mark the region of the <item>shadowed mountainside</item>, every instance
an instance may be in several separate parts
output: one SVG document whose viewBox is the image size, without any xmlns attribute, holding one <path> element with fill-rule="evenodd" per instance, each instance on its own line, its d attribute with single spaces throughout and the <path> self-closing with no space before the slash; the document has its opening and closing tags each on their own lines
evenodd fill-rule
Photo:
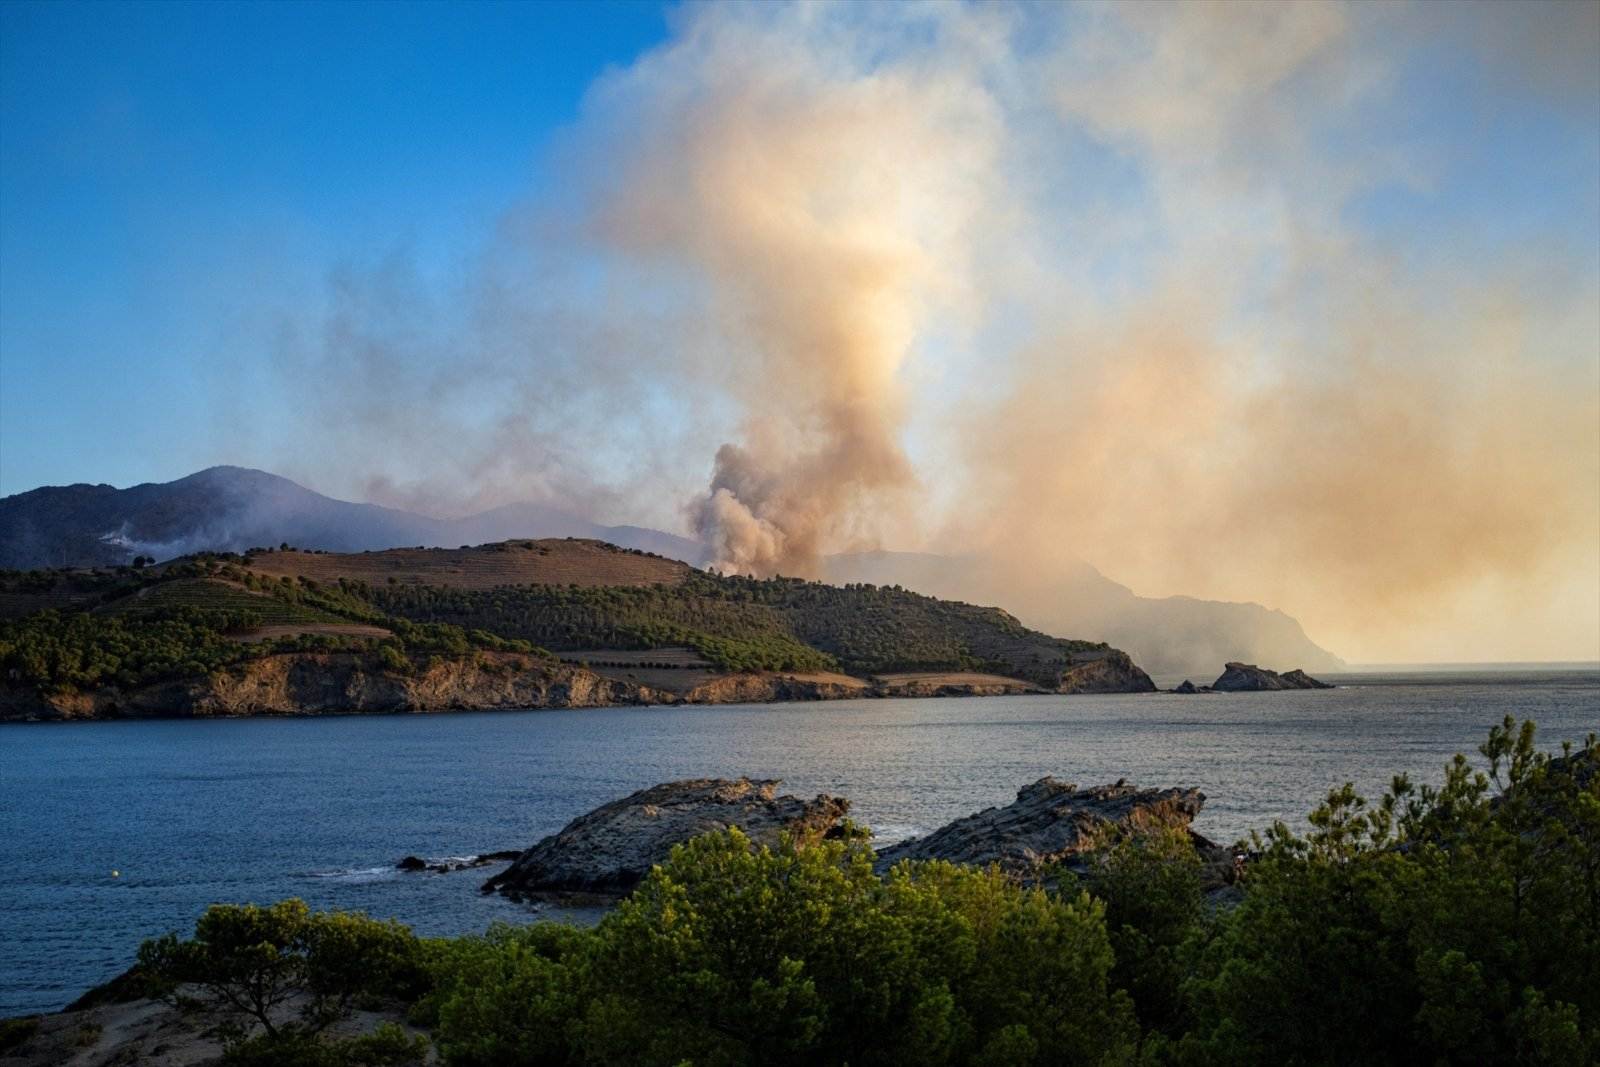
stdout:
<svg viewBox="0 0 1600 1067">
<path fill-rule="evenodd" d="M 219 465 L 168 483 L 146 483 L 125 489 L 90 484 L 40 488 L 0 499 L 0 568 L 23 569 L 120 565 L 141 554 L 164 560 L 199 551 L 239 552 L 251 547 L 285 543 L 337 552 L 356 552 L 407 546 L 450 547 L 533 536 L 590 538 L 699 563 L 704 551 L 696 542 L 653 529 L 602 526 L 556 508 L 518 503 L 458 519 L 442 519 L 375 505 L 346 502 L 319 494 L 282 477 L 252 469 Z"/>
<path fill-rule="evenodd" d="M 1293 616 L 1252 603 L 1211 601 L 1182 596 L 1147 598 L 1108 578 L 1085 562 L 1067 557 L 1048 573 L 1022 573 L 987 558 L 879 551 L 835 556 L 826 560 L 828 581 L 902 585 L 937 597 L 1002 604 L 1027 625 L 1052 633 L 1090 632 L 1128 653 L 1155 675 L 1211 674 L 1218 662 L 1236 661 L 1298 663 L 1310 670 L 1337 671 L 1347 666 L 1339 657 L 1314 643 Z M 1236 649 L 1252 649 L 1251 656 L 1240 656 Z"/>
</svg>

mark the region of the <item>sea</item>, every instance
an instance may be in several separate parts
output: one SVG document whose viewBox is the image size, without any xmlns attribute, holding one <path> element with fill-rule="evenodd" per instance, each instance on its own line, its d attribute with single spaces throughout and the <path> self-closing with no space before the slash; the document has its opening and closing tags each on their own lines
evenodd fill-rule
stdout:
<svg viewBox="0 0 1600 1067">
<path fill-rule="evenodd" d="M 1328 676 L 1338 689 L 1281 693 L 888 699 L 760 705 L 190 721 L 184 720 L 0 725 L 0 1017 L 55 1010 L 131 965 L 141 940 L 168 931 L 187 932 L 208 904 L 301 898 L 318 908 L 356 909 L 402 920 L 428 936 L 477 932 L 494 922 L 571 917 L 479 894 L 492 868 L 445 874 L 399 872 L 394 863 L 410 853 L 434 860 L 527 846 L 599 804 L 662 781 L 708 776 L 780 778 L 793 794 L 848 796 L 854 817 L 890 843 L 1013 798 L 1019 788 L 1047 774 L 1085 786 L 1123 779 L 1145 787 L 1199 787 L 1208 797 L 1195 829 L 1225 843 L 1282 820 L 1298 827 L 1327 790 L 1348 781 L 1375 798 L 1398 771 L 1432 782 L 1455 752 L 1471 754 L 1505 715 L 1534 719 L 1546 749 L 1600 730 L 1600 664 L 1543 668 L 1390 670 Z"/>
</svg>

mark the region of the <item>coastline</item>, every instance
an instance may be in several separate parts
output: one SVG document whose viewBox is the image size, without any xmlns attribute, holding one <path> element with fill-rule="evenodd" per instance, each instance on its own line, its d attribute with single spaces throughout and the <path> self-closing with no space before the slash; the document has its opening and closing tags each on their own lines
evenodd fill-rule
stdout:
<svg viewBox="0 0 1600 1067">
<path fill-rule="evenodd" d="M 797 702 L 863 698 L 916 698 L 1012 695 L 1028 693 L 1095 694 L 1154 691 L 1153 683 L 1120 652 L 1068 670 L 1058 687 L 1048 688 L 1017 678 L 972 672 L 900 672 L 862 678 L 833 672 L 651 672 L 648 681 L 517 653 L 479 652 L 463 656 L 431 657 L 408 672 L 392 670 L 365 653 L 274 653 L 210 675 L 165 681 L 126 691 L 114 687 L 52 695 L 18 687 L 0 688 L 0 723 L 438 713 L 480 711 Z"/>
</svg>

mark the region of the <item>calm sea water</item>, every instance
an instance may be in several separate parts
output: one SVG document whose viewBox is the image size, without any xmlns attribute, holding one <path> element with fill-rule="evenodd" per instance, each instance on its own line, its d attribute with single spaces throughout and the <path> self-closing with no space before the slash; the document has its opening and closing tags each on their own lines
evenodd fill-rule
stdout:
<svg viewBox="0 0 1600 1067">
<path fill-rule="evenodd" d="M 1449 755 L 1473 749 L 1505 713 L 1535 718 L 1549 747 L 1600 728 L 1600 669 L 1516 673 L 1428 673 L 1346 676 L 1334 691 L 1197 696 L 1031 697 L 367 717 L 0 726 L 0 1016 L 55 1009 L 129 965 L 142 938 L 183 929 L 211 902 L 269 902 L 289 896 L 403 920 L 427 934 L 480 931 L 493 919 L 527 919 L 531 911 L 476 891 L 487 869 L 448 875 L 400 874 L 391 865 L 409 852 L 435 858 L 524 846 L 598 804 L 660 781 L 695 776 L 777 776 L 797 795 L 832 792 L 852 798 L 855 816 L 892 841 L 1009 799 L 1019 787 L 1049 773 L 1086 786 L 1122 778 L 1148 786 L 1199 786 L 1209 797 L 1196 829 L 1226 841 L 1280 818 L 1298 822 L 1328 788 L 1350 779 L 1374 795 L 1400 770 L 1435 780 Z"/>
</svg>

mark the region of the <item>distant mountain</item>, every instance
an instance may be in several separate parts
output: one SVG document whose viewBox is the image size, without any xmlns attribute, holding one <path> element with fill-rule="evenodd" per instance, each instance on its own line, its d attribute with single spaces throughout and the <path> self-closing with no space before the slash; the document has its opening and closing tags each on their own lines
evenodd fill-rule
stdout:
<svg viewBox="0 0 1600 1067">
<path fill-rule="evenodd" d="M 1142 666 L 1159 680 L 1213 675 L 1231 660 L 1326 671 L 1344 669 L 1345 661 L 1311 641 L 1294 617 L 1253 603 L 1212 601 L 1180 596 L 1144 598 L 1080 560 L 1065 557 L 1047 570 L 1018 570 L 991 558 L 890 552 L 870 552 L 829 557 L 826 574 L 829 581 L 897 584 L 936 597 L 1003 606 L 1029 626 L 1054 634 L 1094 636 L 1128 652 Z"/>
<path fill-rule="evenodd" d="M 699 565 L 707 561 L 705 547 L 692 540 L 649 528 L 599 525 L 561 508 L 517 503 L 454 520 L 329 498 L 274 474 L 237 467 L 213 467 L 173 482 L 118 489 L 108 485 L 46 487 L 0 499 L 0 569 L 124 564 L 141 554 L 161 560 L 201 550 L 235 550 L 283 543 L 338 552 L 355 552 L 405 546 L 454 547 L 523 538 L 590 537 Z M 1144 598 L 1073 557 L 1063 557 L 1047 572 L 1007 568 L 1001 559 L 891 552 L 872 552 L 831 557 L 826 564 L 828 581 L 896 585 L 941 598 L 1005 607 L 1031 627 L 1053 634 L 1103 640 L 1128 651 L 1144 668 L 1161 677 L 1212 677 L 1231 659 L 1283 669 L 1338 670 L 1344 662 L 1312 642 L 1292 617 L 1256 604 L 1207 601 L 1184 597 Z"/>
<path fill-rule="evenodd" d="M 332 499 L 279 476 L 253 469 L 218 466 L 169 483 L 147 483 L 121 490 L 105 484 L 41 488 L 0 499 L 0 567 L 14 569 L 125 564 L 140 554 L 162 560 L 202 550 L 234 551 L 286 542 L 302 547 L 351 552 L 406 546 L 450 547 L 529 537 L 586 537 L 699 563 L 705 552 L 698 543 L 660 531 L 600 525 L 559 509 L 519 503 L 459 519 L 441 519 L 400 510 Z"/>
</svg>

